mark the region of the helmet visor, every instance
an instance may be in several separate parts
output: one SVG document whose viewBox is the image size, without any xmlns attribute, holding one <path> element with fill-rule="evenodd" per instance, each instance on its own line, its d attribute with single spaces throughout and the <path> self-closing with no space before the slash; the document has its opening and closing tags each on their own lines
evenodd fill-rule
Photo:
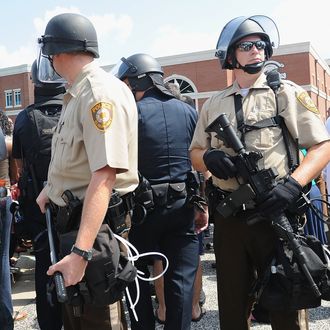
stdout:
<svg viewBox="0 0 330 330">
<path fill-rule="evenodd" d="M 42 83 L 49 84 L 57 83 L 55 84 L 65 84 L 66 82 L 67 81 L 63 78 L 55 71 L 51 62 L 51 56 L 43 55 L 41 49 L 40 50 L 37 63 L 38 80 Z"/>
<path fill-rule="evenodd" d="M 131 63 L 124 57 L 122 57 L 120 61 L 111 69 L 110 73 L 114 75 L 121 80 L 125 79 L 128 75 L 129 73 L 131 77 L 137 70 L 136 66 Z"/>
<path fill-rule="evenodd" d="M 257 15 L 249 17 L 249 19 L 254 21 L 261 26 L 261 27 L 269 37 L 271 44 L 273 48 L 278 48 L 280 40 L 279 39 L 279 33 L 276 25 L 274 21 L 270 18 L 266 16 L 260 15 Z"/>
<path fill-rule="evenodd" d="M 121 60 L 118 62 L 111 68 L 110 73 L 111 74 L 120 79 L 119 76 L 119 69 L 122 64 L 124 63 Z"/>
<path fill-rule="evenodd" d="M 279 33 L 276 25 L 274 21 L 270 18 L 266 16 L 262 15 L 255 15 L 250 17 L 242 16 L 236 18 L 230 21 L 223 29 L 220 35 L 216 48 L 216 56 L 221 60 L 225 60 L 227 55 L 228 50 L 231 44 L 233 38 L 236 32 L 242 23 L 247 20 L 251 20 L 257 23 L 261 28 L 269 37 L 271 44 L 273 48 L 277 48 L 279 45 Z"/>
<path fill-rule="evenodd" d="M 235 33 L 238 28 L 247 18 L 246 16 L 241 16 L 234 19 L 227 23 L 225 27 L 223 29 L 218 40 L 216 48 L 216 54 L 214 54 L 222 60 L 226 59 L 228 49 L 232 39 Z"/>
</svg>

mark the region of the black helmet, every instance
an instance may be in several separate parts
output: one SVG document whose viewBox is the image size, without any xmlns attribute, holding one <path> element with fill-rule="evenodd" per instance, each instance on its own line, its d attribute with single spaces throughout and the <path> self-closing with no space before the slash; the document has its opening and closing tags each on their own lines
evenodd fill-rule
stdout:
<svg viewBox="0 0 330 330">
<path fill-rule="evenodd" d="M 65 13 L 53 17 L 48 23 L 45 30 L 45 34 L 37 41 L 41 44 L 43 55 L 55 55 L 61 53 L 68 53 L 78 51 L 83 51 L 92 53 L 95 58 L 99 58 L 97 36 L 96 31 L 92 23 L 85 17 L 79 14 L 69 13 Z"/>
<path fill-rule="evenodd" d="M 164 94 L 168 95 L 173 97 L 173 95 L 164 85 L 163 77 L 164 73 L 159 63 L 156 59 L 149 55 L 145 54 L 135 54 L 125 58 L 121 58 L 121 62 L 118 67 L 118 72 L 114 73 L 120 80 L 128 79 L 133 92 L 134 93 L 137 91 L 144 91 L 153 86 L 154 86 Z"/>
<path fill-rule="evenodd" d="M 137 77 L 149 73 L 157 73 L 163 75 L 163 71 L 159 63 L 156 59 L 149 55 L 145 54 L 135 54 L 130 56 L 126 59 L 125 57 L 121 59 L 122 62 L 118 70 L 117 77 L 122 80 L 128 77 Z"/>
<path fill-rule="evenodd" d="M 258 35 L 266 42 L 265 55 L 265 59 L 267 60 L 273 55 L 273 48 L 278 47 L 279 41 L 279 34 L 276 25 L 273 20 L 266 16 L 260 15 L 254 15 L 256 16 L 247 17 L 243 16 L 235 18 L 225 25 L 221 33 L 216 46 L 217 50 L 215 55 L 219 58 L 222 69 L 233 69 L 235 66 L 235 49 L 234 47 L 237 42 L 245 37 L 252 35 Z M 232 64 L 227 60 L 231 58 Z"/>
</svg>

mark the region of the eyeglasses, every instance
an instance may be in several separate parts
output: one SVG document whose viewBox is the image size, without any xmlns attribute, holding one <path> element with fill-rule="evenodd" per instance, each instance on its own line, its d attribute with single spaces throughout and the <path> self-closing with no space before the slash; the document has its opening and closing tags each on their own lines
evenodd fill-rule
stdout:
<svg viewBox="0 0 330 330">
<path fill-rule="evenodd" d="M 236 49 L 237 48 L 241 51 L 247 52 L 251 50 L 253 47 L 254 45 L 258 50 L 262 50 L 266 48 L 266 42 L 262 40 L 257 40 L 259 41 L 245 41 L 240 43 L 236 45 Z"/>
</svg>

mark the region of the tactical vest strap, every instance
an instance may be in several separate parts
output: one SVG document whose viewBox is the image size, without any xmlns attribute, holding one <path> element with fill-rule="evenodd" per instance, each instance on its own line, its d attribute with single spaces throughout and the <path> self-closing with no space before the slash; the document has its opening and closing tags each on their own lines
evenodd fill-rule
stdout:
<svg viewBox="0 0 330 330">
<path fill-rule="evenodd" d="M 282 122 L 283 122 L 283 118 L 277 115 L 278 116 L 270 117 L 272 118 L 267 118 L 258 122 L 253 125 L 245 125 L 245 132 L 250 132 L 248 131 L 255 130 L 270 127 L 274 127 L 281 126 Z"/>
<path fill-rule="evenodd" d="M 283 137 L 288 159 L 288 167 L 292 172 L 299 163 L 299 159 L 296 144 L 294 147 L 290 142 L 290 134 L 286 126 L 284 119 L 278 115 L 278 97 L 277 92 L 274 91 L 275 95 L 276 107 L 276 111 L 277 115 L 260 121 L 252 125 L 246 125 L 244 121 L 244 114 L 242 108 L 242 98 L 240 94 L 234 94 L 235 111 L 237 123 L 237 128 L 241 133 L 241 141 L 246 148 L 245 141 L 245 134 L 251 131 L 269 127 L 280 127 L 282 131 Z"/>
</svg>

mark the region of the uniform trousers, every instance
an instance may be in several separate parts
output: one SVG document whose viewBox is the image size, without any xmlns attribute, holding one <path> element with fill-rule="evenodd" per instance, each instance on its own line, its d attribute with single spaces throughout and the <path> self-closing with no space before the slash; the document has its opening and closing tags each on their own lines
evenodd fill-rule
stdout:
<svg viewBox="0 0 330 330">
<path fill-rule="evenodd" d="M 13 308 L 11 294 L 11 281 L 10 274 L 9 251 L 10 235 L 12 219 L 12 215 L 9 210 L 11 202 L 11 197 L 6 197 L 1 200 L 0 211 L 0 277 L 0 330 L 11 330 L 14 328 L 13 319 Z"/>
<path fill-rule="evenodd" d="M 140 225 L 133 225 L 129 234 L 129 240 L 136 247 L 140 253 L 158 251 L 166 255 L 169 261 L 169 267 L 164 276 L 164 289 L 166 309 L 166 322 L 164 328 L 166 330 L 185 330 L 190 329 L 192 314 L 192 306 L 193 286 L 198 264 L 198 240 L 194 230 L 194 209 L 185 207 L 185 199 L 179 199 L 166 206 L 158 207 L 148 215 L 146 221 Z M 135 320 L 130 308 L 128 307 L 130 313 L 131 325 L 132 330 L 155 330 L 155 318 L 152 303 L 150 286 L 149 282 L 139 280 L 140 288 L 140 297 L 135 309 L 138 317 L 138 321 Z M 152 264 L 154 259 L 143 258 L 138 260 L 136 264 L 137 268 L 146 274 L 146 278 L 149 275 L 148 264 Z M 133 301 L 135 301 L 136 295 L 135 285 L 131 284 L 129 290 Z"/>
<path fill-rule="evenodd" d="M 37 241 L 34 241 L 35 259 L 35 279 L 36 301 L 36 307 L 38 323 L 41 330 L 62 330 L 62 305 L 57 301 L 55 289 L 53 289 L 49 293 L 47 288 L 50 283 L 50 277 L 46 273 L 51 264 L 49 247 L 47 239 L 47 232 L 45 231 L 39 236 Z"/>
<path fill-rule="evenodd" d="M 215 216 L 214 239 L 214 248 L 216 259 L 217 283 L 219 311 L 220 324 L 221 330 L 243 330 L 250 329 L 250 315 L 254 300 L 250 293 L 257 274 L 262 274 L 269 263 L 275 248 L 276 236 L 269 222 L 262 221 L 250 226 L 246 222 L 245 216 L 235 217 L 231 216 L 225 219 L 216 212 Z M 270 312 L 271 325 L 273 330 L 299 330 L 298 312 L 280 311 L 282 312 Z"/>
<path fill-rule="evenodd" d="M 122 301 L 119 301 L 113 304 L 102 306 L 98 306 L 87 304 L 83 305 L 83 312 L 81 317 L 75 317 L 73 313 L 73 309 L 71 305 L 67 304 L 64 305 L 64 315 L 63 320 L 64 326 L 64 330 L 127 330 L 127 324 L 124 313 Z"/>
</svg>

